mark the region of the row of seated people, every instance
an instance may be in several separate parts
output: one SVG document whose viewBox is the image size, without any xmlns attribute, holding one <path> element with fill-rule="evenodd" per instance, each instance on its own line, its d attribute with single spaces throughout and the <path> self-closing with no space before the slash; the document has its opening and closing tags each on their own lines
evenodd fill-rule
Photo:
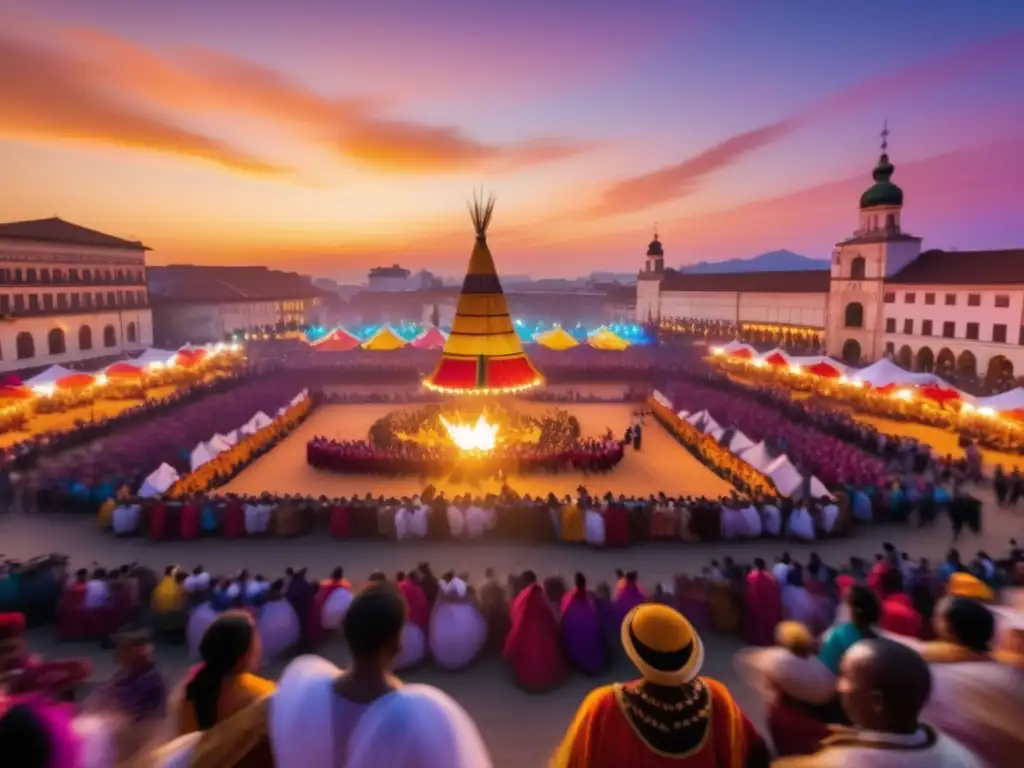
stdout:
<svg viewBox="0 0 1024 768">
<path fill-rule="evenodd" d="M 505 447 L 500 445 L 486 455 L 467 457 L 453 446 L 432 447 L 408 442 L 399 449 L 385 449 L 377 447 L 366 441 L 337 441 L 318 437 L 307 443 L 307 461 L 313 468 L 353 474 L 380 474 L 392 476 L 415 475 L 423 477 L 447 476 L 455 472 L 469 472 L 484 477 L 515 474 L 556 473 L 563 471 L 602 473 L 612 470 L 623 458 L 623 444 L 614 440 L 577 440 L 567 445 L 560 445 L 550 449 L 522 446 Z"/>
<path fill-rule="evenodd" d="M 737 496 L 715 499 L 653 495 L 646 497 L 613 496 L 591 497 L 583 488 L 577 498 L 519 496 L 507 488 L 501 495 L 448 498 L 428 487 L 421 496 L 397 498 L 372 497 L 332 499 L 264 494 L 258 497 L 198 495 L 180 500 L 126 500 L 109 506 L 109 514 L 100 514 L 100 525 L 122 536 L 143 534 L 155 541 L 217 535 L 230 539 L 255 535 L 292 536 L 324 527 L 337 539 L 380 537 L 389 539 L 424 538 L 444 540 L 466 536 L 539 542 L 586 542 L 596 546 L 619 547 L 650 540 L 706 541 L 783 536 L 806 541 L 849 534 L 852 523 L 852 510 L 845 495 L 797 502 L 784 498 L 741 499 Z"/>
</svg>

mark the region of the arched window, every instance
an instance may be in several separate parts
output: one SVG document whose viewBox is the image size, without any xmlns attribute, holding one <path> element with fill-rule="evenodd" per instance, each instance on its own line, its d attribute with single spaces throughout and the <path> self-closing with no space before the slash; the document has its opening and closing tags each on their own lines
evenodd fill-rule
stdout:
<svg viewBox="0 0 1024 768">
<path fill-rule="evenodd" d="M 886 229 L 892 230 L 896 228 L 896 216 L 892 213 L 886 214 L 885 223 Z"/>
<path fill-rule="evenodd" d="M 91 350 L 93 346 L 91 327 L 87 325 L 80 326 L 78 337 L 79 341 L 79 349 L 83 351 Z"/>
<path fill-rule="evenodd" d="M 34 339 L 31 333 L 23 331 L 18 334 L 16 338 L 16 353 L 17 359 L 21 360 L 30 359 L 35 357 Z"/>
<path fill-rule="evenodd" d="M 108 325 L 104 327 L 103 336 L 104 346 L 108 348 L 117 346 L 117 341 L 116 332 L 113 325 Z"/>
<path fill-rule="evenodd" d="M 850 280 L 864 280 L 866 273 L 866 262 L 864 257 L 858 256 L 851 261 L 850 272 Z"/>
<path fill-rule="evenodd" d="M 845 307 L 845 326 L 849 328 L 859 328 L 863 327 L 864 313 L 862 304 L 858 302 L 852 302 Z"/>
<path fill-rule="evenodd" d="M 131 343 L 137 341 L 137 333 L 136 326 L 135 322 L 129 322 L 126 327 L 126 338 L 127 342 Z"/>
<path fill-rule="evenodd" d="M 60 328 L 54 328 L 49 332 L 47 337 L 48 343 L 48 351 L 50 355 L 58 355 L 66 353 L 66 343 L 64 331 Z"/>
</svg>

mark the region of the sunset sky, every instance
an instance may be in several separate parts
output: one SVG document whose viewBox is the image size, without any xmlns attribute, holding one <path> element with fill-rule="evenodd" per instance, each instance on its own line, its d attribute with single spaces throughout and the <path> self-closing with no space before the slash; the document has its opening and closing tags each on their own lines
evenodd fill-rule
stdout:
<svg viewBox="0 0 1024 768">
<path fill-rule="evenodd" d="M 0 221 L 59 217 L 151 246 L 151 263 L 261 263 L 356 282 L 370 266 L 395 263 L 449 275 L 464 269 L 473 238 L 464 202 L 481 186 L 499 197 L 490 240 L 501 272 L 552 276 L 637 269 L 656 221 L 669 265 L 747 256 L 781 247 L 819 258 L 857 225 L 857 197 L 869 185 L 883 121 L 888 120 L 895 181 L 906 191 L 904 226 L 934 248 L 1024 247 L 1024 1 L 896 0 L 848 3 L 784 0 L 736 2 L 529 0 L 515 2 L 282 0 L 0 0 Z"/>
</svg>

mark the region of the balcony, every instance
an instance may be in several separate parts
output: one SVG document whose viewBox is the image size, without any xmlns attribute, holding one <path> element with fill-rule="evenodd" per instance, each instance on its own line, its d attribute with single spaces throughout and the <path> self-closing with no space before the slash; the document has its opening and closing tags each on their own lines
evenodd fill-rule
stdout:
<svg viewBox="0 0 1024 768">
<path fill-rule="evenodd" d="M 146 287 L 146 280 L 137 278 L 94 278 L 88 281 L 80 279 L 45 280 L 38 278 L 30 280 L 23 278 L 18 280 L 12 276 L 5 276 L 0 272 L 0 287 L 18 287 L 33 288 L 46 287 L 69 288 L 86 288 L 94 286 Z"/>
</svg>

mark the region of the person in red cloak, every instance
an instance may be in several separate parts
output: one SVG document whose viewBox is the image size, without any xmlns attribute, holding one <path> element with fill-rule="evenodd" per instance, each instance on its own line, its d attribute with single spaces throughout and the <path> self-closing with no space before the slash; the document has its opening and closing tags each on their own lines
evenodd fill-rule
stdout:
<svg viewBox="0 0 1024 768">
<path fill-rule="evenodd" d="M 765 561 L 758 557 L 754 562 L 754 568 L 746 575 L 745 600 L 745 610 L 743 624 L 743 639 L 747 644 L 761 646 L 770 646 L 774 644 L 776 627 L 783 619 L 783 615 L 780 586 L 773 576 L 767 570 Z"/>
<path fill-rule="evenodd" d="M 554 689 L 563 683 L 567 676 L 567 664 L 563 655 L 557 619 L 551 609 L 543 589 L 532 571 L 525 571 L 522 576 L 524 587 L 514 599 L 511 608 L 511 628 L 505 642 L 503 656 L 510 668 L 517 684 L 529 693 L 542 693 Z"/>
<path fill-rule="evenodd" d="M 555 768 L 768 768 L 771 757 L 767 746 L 725 687 L 716 681 L 698 676 L 704 659 L 703 643 L 689 622 L 678 612 L 664 604 L 644 603 L 631 610 L 622 625 L 621 638 L 627 654 L 643 678 L 629 683 L 606 685 L 593 690 L 584 700 L 549 765 Z"/>
</svg>

